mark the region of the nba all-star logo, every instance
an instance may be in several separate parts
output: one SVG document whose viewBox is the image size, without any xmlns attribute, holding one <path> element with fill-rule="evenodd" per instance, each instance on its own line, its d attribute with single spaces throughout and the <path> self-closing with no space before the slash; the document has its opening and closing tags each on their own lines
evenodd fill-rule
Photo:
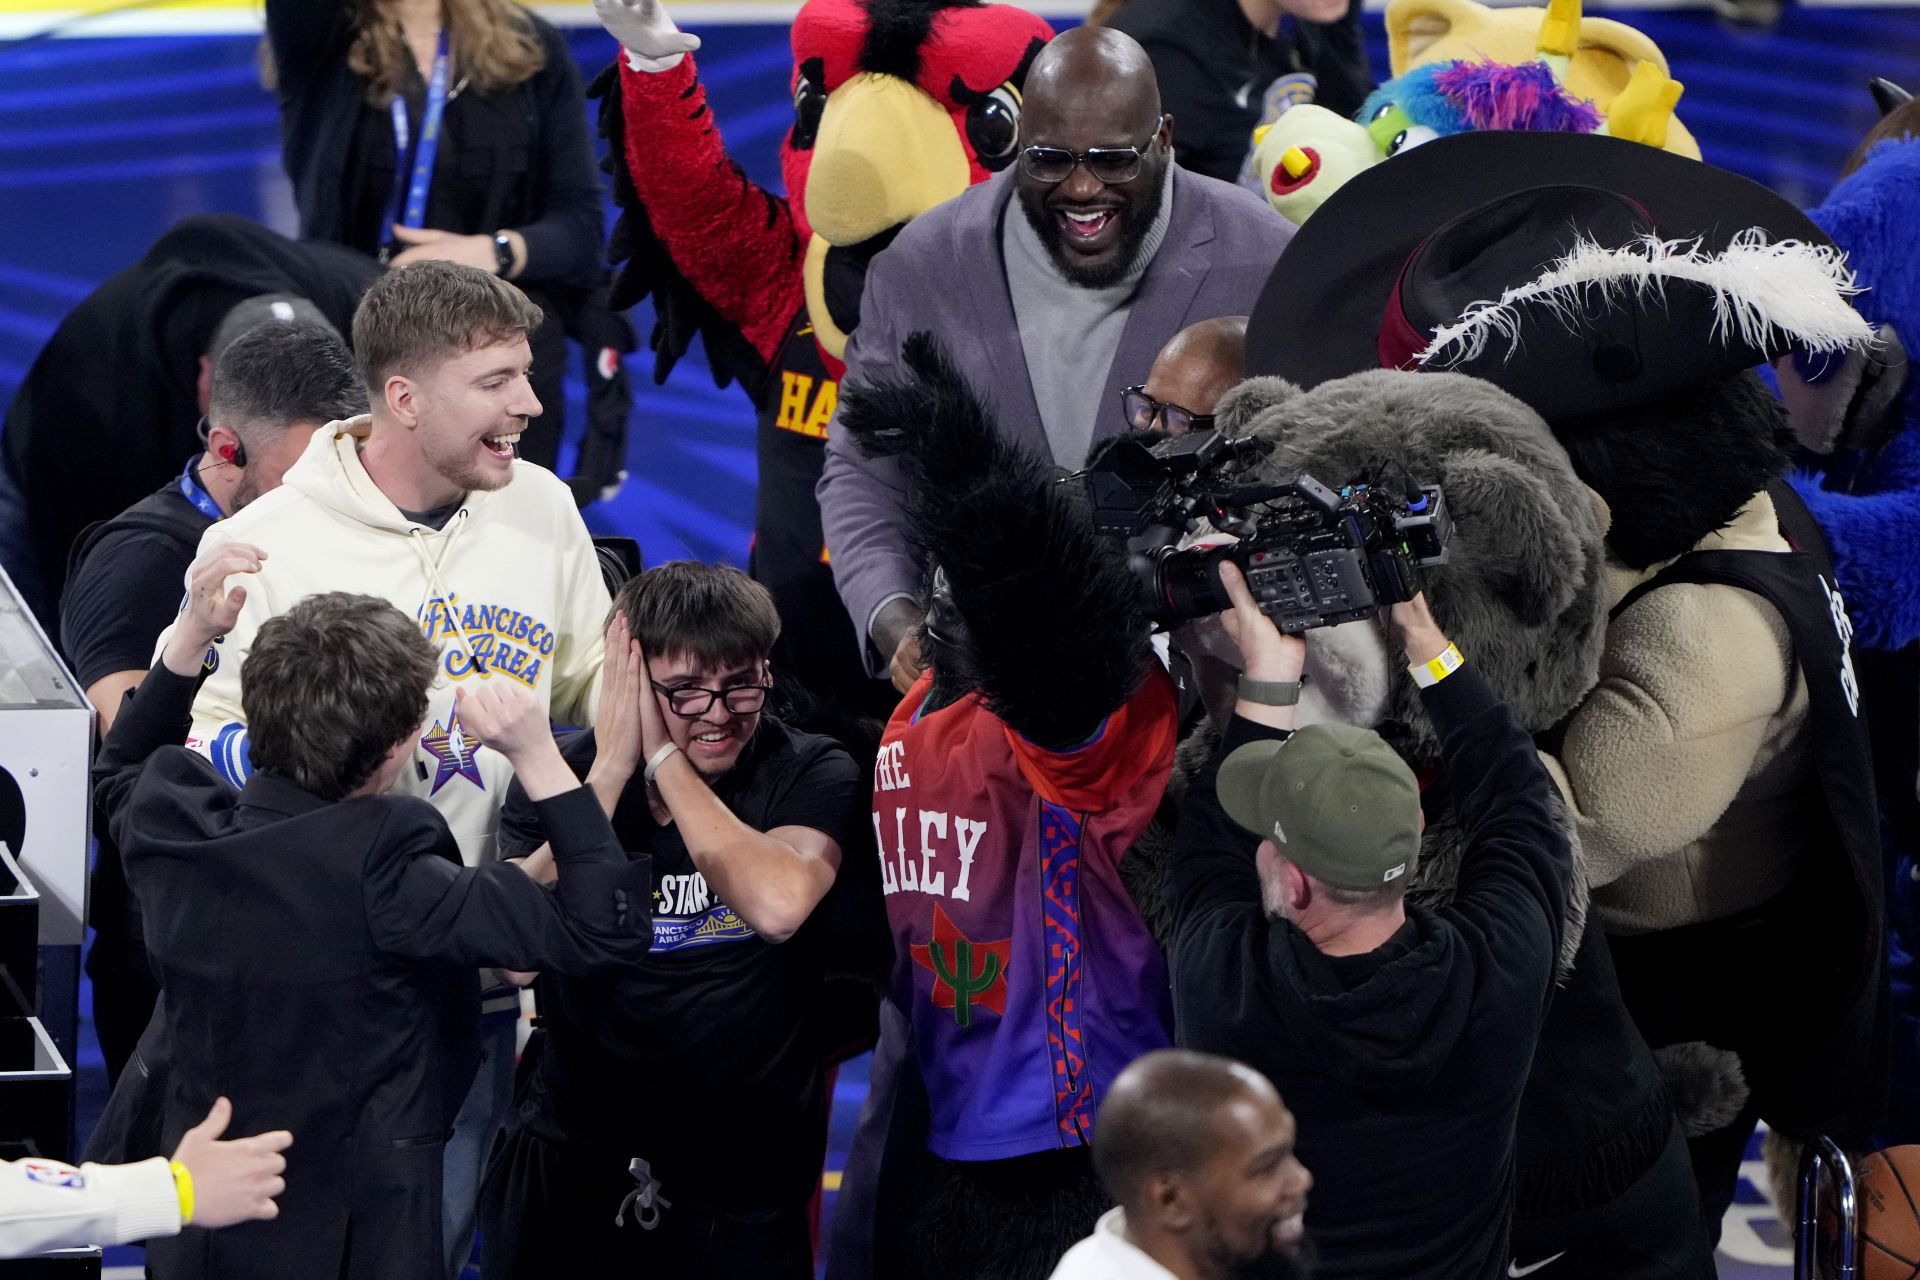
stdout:
<svg viewBox="0 0 1920 1280">
<path fill-rule="evenodd" d="M 430 787 L 430 795 L 435 794 L 445 785 L 457 777 L 463 777 L 484 791 L 484 785 L 477 759 L 477 751 L 482 743 L 463 729 L 455 709 L 451 711 L 444 726 L 437 720 L 420 740 L 420 746 L 436 760 L 435 772 Z"/>
</svg>

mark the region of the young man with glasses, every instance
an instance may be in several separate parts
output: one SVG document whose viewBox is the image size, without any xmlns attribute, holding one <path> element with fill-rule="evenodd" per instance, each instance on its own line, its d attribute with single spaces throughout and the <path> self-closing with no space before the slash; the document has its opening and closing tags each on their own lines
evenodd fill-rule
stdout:
<svg viewBox="0 0 1920 1280">
<path fill-rule="evenodd" d="M 1037 55 L 1028 74 L 1018 127 L 1019 152 L 1011 167 L 915 219 L 874 262 L 866 279 L 860 324 L 849 340 L 844 384 L 902 380 L 901 345 L 916 331 L 933 333 L 972 385 L 995 389 L 996 424 L 1002 435 L 1067 469 L 1083 466 L 1091 446 L 1122 428 L 1110 407 L 1172 335 L 1199 319 L 1248 313 L 1293 229 L 1250 193 L 1173 166 L 1176 121 L 1164 111 L 1148 56 L 1129 36 L 1103 28 L 1078 28 L 1058 36 Z M 905 692 L 922 669 L 915 627 L 924 613 L 919 560 L 904 533 L 908 490 L 897 460 L 865 458 L 835 418 L 818 493 L 836 587 L 867 640 L 866 661 Z"/>
<path fill-rule="evenodd" d="M 480 1199 L 485 1273 L 491 1280 L 558 1275 L 746 1276 L 801 1280 L 813 1274 L 807 1207 L 819 1178 L 825 1147 L 824 1049 L 812 997 L 823 979 L 819 939 L 804 926 L 868 822 L 867 778 L 832 740 L 794 731 L 764 711 L 773 678 L 767 659 L 781 627 L 768 591 L 734 568 L 672 561 L 629 580 L 614 601 L 598 723 L 562 745 L 562 755 L 597 794 L 624 849 L 652 860 L 654 945 L 646 959 L 617 974 L 581 981 L 546 974 L 539 981 L 542 1040 L 527 1053 L 518 1108 L 491 1159 Z M 551 866 L 537 812 L 514 784 L 502 815 L 502 851 L 529 854 L 526 869 L 543 880 Z"/>
</svg>

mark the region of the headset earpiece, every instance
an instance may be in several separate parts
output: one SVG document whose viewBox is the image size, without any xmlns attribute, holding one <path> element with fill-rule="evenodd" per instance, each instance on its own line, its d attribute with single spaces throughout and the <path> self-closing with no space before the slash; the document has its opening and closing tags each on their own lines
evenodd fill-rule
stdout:
<svg viewBox="0 0 1920 1280">
<path fill-rule="evenodd" d="M 231 465 L 244 468 L 247 464 L 247 458 L 244 443 L 232 443 L 220 445 L 219 454 L 223 461 Z"/>
</svg>

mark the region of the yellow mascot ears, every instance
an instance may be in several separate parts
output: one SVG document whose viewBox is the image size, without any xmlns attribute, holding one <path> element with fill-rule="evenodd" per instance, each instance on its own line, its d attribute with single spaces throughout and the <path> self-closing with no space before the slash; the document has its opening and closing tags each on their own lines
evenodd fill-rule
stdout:
<svg viewBox="0 0 1920 1280">
<path fill-rule="evenodd" d="M 1419 65 L 1450 60 L 1488 60 L 1517 66 L 1543 56 L 1559 71 L 1568 90 L 1606 111 L 1629 86 L 1640 64 L 1652 64 L 1663 81 L 1670 77 L 1667 60 L 1652 40 L 1637 30 L 1616 21 L 1581 16 L 1578 0 L 1559 0 L 1549 10 L 1535 7 L 1491 7 L 1473 0 L 1390 0 L 1385 16 L 1392 75 L 1396 77 Z M 1693 159 L 1701 158 L 1698 144 L 1677 118 L 1666 121 L 1664 150 Z"/>
</svg>

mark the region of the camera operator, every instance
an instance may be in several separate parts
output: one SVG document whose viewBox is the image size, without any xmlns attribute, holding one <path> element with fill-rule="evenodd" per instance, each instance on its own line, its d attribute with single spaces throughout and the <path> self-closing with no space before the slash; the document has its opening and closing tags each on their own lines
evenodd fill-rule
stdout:
<svg viewBox="0 0 1920 1280">
<path fill-rule="evenodd" d="M 1455 899 L 1440 911 L 1405 905 L 1405 888 L 1420 860 L 1421 788 L 1402 759 L 1376 733 L 1340 724 L 1293 725 L 1306 644 L 1262 615 L 1238 568 L 1224 563 L 1219 577 L 1234 605 L 1221 620 L 1243 659 L 1238 701 L 1220 747 L 1187 794 L 1168 881 L 1177 1036 L 1181 1045 L 1239 1058 L 1266 1073 L 1300 1119 L 1299 1156 L 1317 1183 L 1306 1221 L 1323 1277 L 1480 1278 L 1504 1275 L 1514 1182 L 1514 1120 L 1550 989 L 1571 873 L 1571 851 L 1549 808 L 1553 786 L 1524 730 L 1435 624 L 1422 595 L 1392 607 L 1387 619 L 1439 734 L 1464 846 Z"/>
<path fill-rule="evenodd" d="M 1157 431 L 1171 437 L 1213 427 L 1217 402 L 1243 379 L 1247 316 L 1223 316 L 1201 321 L 1180 330 L 1157 353 L 1144 383 L 1124 389 L 1121 404 L 1128 429 L 1141 431 Z"/>
</svg>

